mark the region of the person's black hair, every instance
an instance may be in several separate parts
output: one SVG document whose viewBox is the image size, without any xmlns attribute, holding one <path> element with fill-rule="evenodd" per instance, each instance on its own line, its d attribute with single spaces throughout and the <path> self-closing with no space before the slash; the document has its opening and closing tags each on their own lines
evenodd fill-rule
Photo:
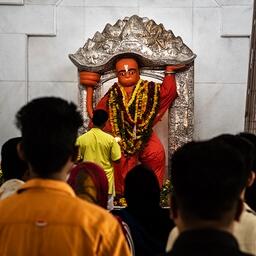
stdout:
<svg viewBox="0 0 256 256">
<path fill-rule="evenodd" d="M 246 188 L 245 195 L 245 201 L 255 212 L 256 210 L 256 180 L 254 180 L 253 184 L 249 187 Z M 245 132 L 241 132 L 243 133 L 239 133 L 238 135 L 252 143 L 254 146 L 256 151 L 256 135 L 251 133 Z M 256 152 L 253 157 L 252 172 L 253 170 L 256 175 Z"/>
<path fill-rule="evenodd" d="M 26 161 L 30 163 L 33 169 L 40 177 L 45 178 L 49 177 L 53 173 L 59 172 L 66 163 L 70 157 L 74 156 L 76 150 L 75 143 L 77 136 L 78 129 L 82 124 L 82 118 L 74 103 L 70 103 L 63 99 L 54 97 L 44 97 L 42 98 L 34 99 L 26 105 L 21 108 L 16 115 L 16 125 L 21 130 L 22 136 L 22 147 L 25 155 Z"/>
<path fill-rule="evenodd" d="M 139 208 L 145 207 L 148 208 L 155 207 L 159 206 L 160 200 L 160 189 L 158 181 L 156 176 L 153 171 L 144 165 L 140 164 L 130 170 L 127 174 L 125 178 L 125 182 L 124 195 L 127 202 L 128 207 Z"/>
<path fill-rule="evenodd" d="M 108 118 L 108 114 L 105 110 L 101 109 L 96 109 L 93 113 L 92 121 L 95 126 L 100 127 L 105 126 L 103 125 L 107 122 Z"/>
<path fill-rule="evenodd" d="M 241 192 L 247 181 L 247 177 L 245 174 L 245 168 L 243 160 L 240 154 L 231 146 L 221 141 L 215 140 L 200 142 L 189 142 L 177 150 L 172 157 L 171 182 L 173 186 L 173 195 L 183 215 L 189 218 L 195 218 L 203 220 L 221 220 L 225 214 L 234 210 L 239 200 Z"/>
<path fill-rule="evenodd" d="M 213 140 L 219 140 L 224 142 L 231 146 L 239 152 L 244 161 L 245 167 L 245 171 L 248 178 L 249 178 L 254 162 L 255 155 L 256 153 L 254 145 L 251 142 L 240 136 L 229 134 L 221 134 L 221 135 L 214 137 Z"/>
<path fill-rule="evenodd" d="M 250 142 L 254 147 L 254 151 L 256 151 L 256 135 L 251 133 L 245 132 L 241 132 L 243 133 L 239 133 L 238 136 Z M 252 171 L 254 171 L 256 174 L 256 152 L 254 152 L 253 156 Z"/>
<path fill-rule="evenodd" d="M 25 161 L 21 160 L 18 155 L 17 149 L 17 145 L 21 142 L 22 138 L 20 137 L 16 137 L 10 139 L 3 144 L 1 151 L 1 167 L 3 174 L 4 181 L 6 181 L 10 179 L 18 179 L 23 180 L 25 172 L 27 171 L 28 167 Z"/>
</svg>

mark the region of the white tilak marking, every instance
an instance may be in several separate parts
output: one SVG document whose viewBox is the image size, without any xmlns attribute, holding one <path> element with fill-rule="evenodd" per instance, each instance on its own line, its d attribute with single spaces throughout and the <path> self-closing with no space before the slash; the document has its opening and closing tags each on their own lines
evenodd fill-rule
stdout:
<svg viewBox="0 0 256 256">
<path fill-rule="evenodd" d="M 129 68 L 129 66 L 128 65 L 124 65 L 125 71 L 128 72 Z"/>
</svg>

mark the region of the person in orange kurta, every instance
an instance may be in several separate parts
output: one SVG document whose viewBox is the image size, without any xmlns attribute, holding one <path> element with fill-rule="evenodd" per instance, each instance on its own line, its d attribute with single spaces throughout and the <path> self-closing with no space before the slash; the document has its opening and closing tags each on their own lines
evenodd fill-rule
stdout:
<svg viewBox="0 0 256 256">
<path fill-rule="evenodd" d="M 120 226 L 116 219 L 104 209 L 77 197 L 72 189 L 66 182 L 67 176 L 77 157 L 77 148 L 75 144 L 78 129 L 82 124 L 82 119 L 75 105 L 60 98 L 50 97 L 46 97 L 33 100 L 21 108 L 16 115 L 17 127 L 21 130 L 22 140 L 17 146 L 19 157 L 27 162 L 30 180 L 25 183 L 14 195 L 0 201 L 0 255 L 31 256 L 47 255 L 74 256 L 132 256 Z"/>
<path fill-rule="evenodd" d="M 158 179 L 160 186 L 162 186 L 165 173 L 165 153 L 164 148 L 157 135 L 152 128 L 162 117 L 177 96 L 175 77 L 174 75 L 175 71 L 184 66 L 166 66 L 165 77 L 162 84 L 141 80 L 138 63 L 134 58 L 122 58 L 116 61 L 116 70 L 118 82 L 113 85 L 99 102 L 95 109 L 103 109 L 109 112 L 109 120 L 104 129 L 119 139 L 122 151 L 122 157 L 120 163 L 115 166 L 115 170 L 116 192 L 122 194 L 123 191 L 124 179 L 128 171 L 134 167 L 139 162 L 146 165 L 154 171 Z M 80 83 L 91 88 L 96 85 L 101 77 L 96 73 L 80 71 Z M 89 105 L 88 111 L 89 115 L 92 110 Z"/>
</svg>

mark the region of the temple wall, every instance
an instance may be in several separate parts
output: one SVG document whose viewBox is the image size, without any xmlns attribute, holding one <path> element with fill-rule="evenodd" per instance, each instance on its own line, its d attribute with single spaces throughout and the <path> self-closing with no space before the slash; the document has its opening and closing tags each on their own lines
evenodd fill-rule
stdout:
<svg viewBox="0 0 256 256">
<path fill-rule="evenodd" d="M 245 106 L 246 88 L 249 57 L 249 39 L 251 27 L 252 9 L 252 0 L 164 0 L 160 1 L 152 0 L 131 0 L 127 1 L 113 0 L 107 1 L 95 0 L 0 0 L 0 146 L 9 138 L 20 134 L 14 124 L 14 116 L 18 109 L 28 101 L 39 96 L 59 96 L 78 103 L 77 70 L 68 58 L 68 53 L 73 53 L 84 44 L 88 37 L 92 37 L 97 30 L 102 31 L 106 23 L 114 24 L 117 19 L 135 14 L 153 19 L 157 24 L 162 22 L 166 29 L 171 29 L 176 36 L 181 36 L 186 45 L 190 47 L 197 56 L 195 63 L 195 96 L 194 139 L 205 139 L 224 132 L 235 133 L 243 130 Z M 166 141 L 164 123 L 157 128 L 163 141 Z"/>
</svg>

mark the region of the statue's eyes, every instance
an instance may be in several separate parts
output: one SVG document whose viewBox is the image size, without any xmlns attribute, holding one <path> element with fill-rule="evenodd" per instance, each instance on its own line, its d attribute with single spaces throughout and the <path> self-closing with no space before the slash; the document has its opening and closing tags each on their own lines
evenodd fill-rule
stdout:
<svg viewBox="0 0 256 256">
<path fill-rule="evenodd" d="M 126 72 L 124 71 L 120 71 L 119 74 L 121 76 L 125 76 Z"/>
<path fill-rule="evenodd" d="M 134 75 L 136 72 L 136 70 L 134 69 L 131 70 L 126 71 L 128 72 L 124 71 L 119 71 L 118 74 L 120 76 L 125 76 L 127 72 L 129 75 Z"/>
</svg>

